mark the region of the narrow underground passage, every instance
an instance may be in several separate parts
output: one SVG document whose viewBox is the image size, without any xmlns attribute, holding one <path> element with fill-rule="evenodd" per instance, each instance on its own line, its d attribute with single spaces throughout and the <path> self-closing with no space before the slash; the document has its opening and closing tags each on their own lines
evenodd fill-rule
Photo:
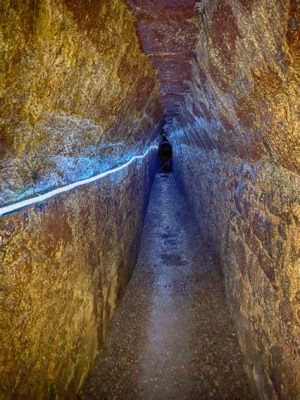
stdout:
<svg viewBox="0 0 300 400">
<path fill-rule="evenodd" d="M 0 0 L 0 400 L 72 400 L 81 393 L 82 398 L 109 399 L 246 399 L 250 396 L 244 373 L 256 400 L 300 400 L 300 207 L 299 118 L 300 2 L 296 0 Z M 221 268 L 203 244 L 207 243 L 219 259 Z M 145 226 L 144 222 L 151 186 L 152 193 Z M 159 144 L 159 166 L 155 156 Z M 144 230 L 140 254 L 139 248 L 143 226 Z M 160 143 L 162 130 L 166 135 Z"/>
<path fill-rule="evenodd" d="M 172 147 L 170 143 L 165 135 L 163 135 L 163 137 L 159 144 L 158 150 L 159 170 L 162 172 L 171 172 L 172 168 Z"/>
<path fill-rule="evenodd" d="M 81 400 L 98 399 L 192 400 L 201 399 L 252 399 L 242 364 L 242 359 L 235 332 L 224 295 L 222 277 L 218 263 L 207 251 L 186 201 L 178 187 L 172 173 L 157 173 L 152 190 L 144 227 L 138 261 L 124 297 L 113 319 L 105 347 L 98 357 L 80 397 Z"/>
</svg>

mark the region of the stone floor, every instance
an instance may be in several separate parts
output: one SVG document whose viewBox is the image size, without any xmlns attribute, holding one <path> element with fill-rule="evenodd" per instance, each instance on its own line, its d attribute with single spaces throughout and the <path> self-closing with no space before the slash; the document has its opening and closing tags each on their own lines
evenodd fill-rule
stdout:
<svg viewBox="0 0 300 400">
<path fill-rule="evenodd" d="M 243 370 L 241 356 L 231 320 L 224 296 L 221 274 L 215 261 L 208 254 L 204 247 L 194 219 L 171 174 L 158 174 L 154 183 L 144 229 L 138 263 L 123 300 L 114 318 L 103 353 L 99 355 L 94 368 L 80 396 L 82 400 L 94 399 L 105 400 L 175 400 L 214 399 L 243 400 L 252 399 Z"/>
</svg>

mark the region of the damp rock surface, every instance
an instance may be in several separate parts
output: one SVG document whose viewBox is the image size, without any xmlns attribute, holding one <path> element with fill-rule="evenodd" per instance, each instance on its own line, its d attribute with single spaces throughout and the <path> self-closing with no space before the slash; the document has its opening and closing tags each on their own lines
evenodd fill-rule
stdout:
<svg viewBox="0 0 300 400">
<path fill-rule="evenodd" d="M 178 188 L 172 174 L 158 174 L 152 190 L 144 228 L 138 262 L 123 299 L 114 317 L 105 347 L 98 357 L 90 376 L 80 396 L 81 400 L 143 399 L 164 400 L 221 399 L 254 399 L 250 393 L 234 328 L 225 299 L 222 282 L 222 278 L 218 263 L 207 251 L 189 208 Z"/>
</svg>

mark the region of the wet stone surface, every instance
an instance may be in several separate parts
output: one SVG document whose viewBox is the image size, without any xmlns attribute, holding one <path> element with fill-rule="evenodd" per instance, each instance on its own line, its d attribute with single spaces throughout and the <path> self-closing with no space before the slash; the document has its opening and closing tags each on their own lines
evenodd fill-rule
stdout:
<svg viewBox="0 0 300 400">
<path fill-rule="evenodd" d="M 105 348 L 98 358 L 91 374 L 80 396 L 81 400 L 96 399 L 110 400 L 115 399 L 178 399 L 182 400 L 205 399 L 252 399 L 243 369 L 241 355 L 228 309 L 225 300 L 221 274 L 217 263 L 208 254 L 196 226 L 195 221 L 176 184 L 172 174 L 161 174 L 156 177 L 146 218 L 138 263 L 123 300 L 113 320 Z"/>
</svg>

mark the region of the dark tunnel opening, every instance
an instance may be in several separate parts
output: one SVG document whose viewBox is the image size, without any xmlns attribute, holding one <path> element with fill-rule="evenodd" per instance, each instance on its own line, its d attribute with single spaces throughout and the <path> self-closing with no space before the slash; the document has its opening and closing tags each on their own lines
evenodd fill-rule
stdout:
<svg viewBox="0 0 300 400">
<path fill-rule="evenodd" d="M 165 135 L 163 137 L 159 145 L 158 151 L 159 165 L 159 170 L 166 173 L 172 171 L 172 146 Z"/>
</svg>

